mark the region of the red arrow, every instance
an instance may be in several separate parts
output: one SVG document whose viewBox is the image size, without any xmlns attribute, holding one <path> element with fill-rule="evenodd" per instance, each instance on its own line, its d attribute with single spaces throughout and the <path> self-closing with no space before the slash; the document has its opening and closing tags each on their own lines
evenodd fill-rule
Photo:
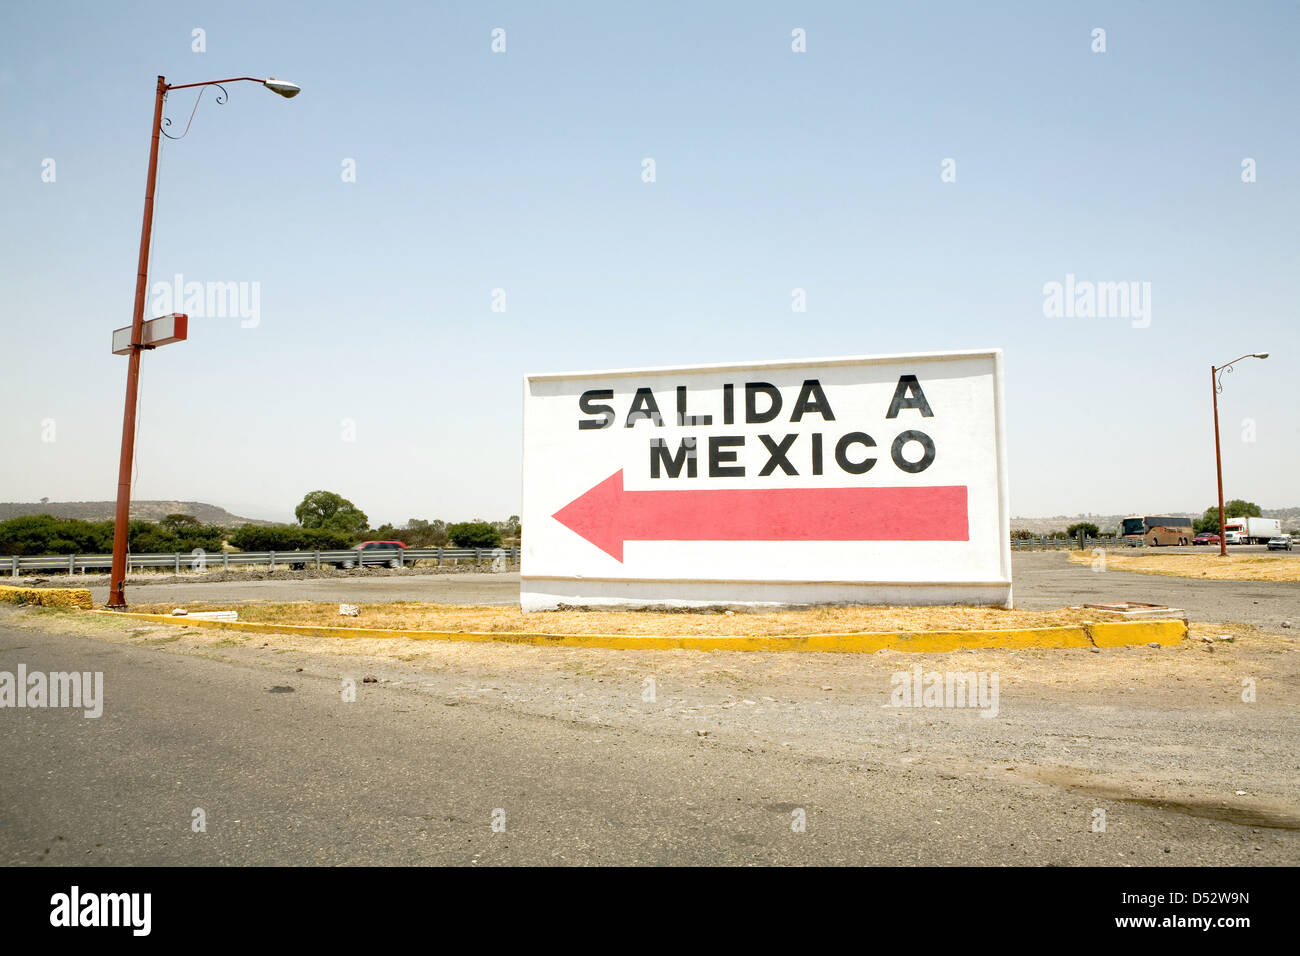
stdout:
<svg viewBox="0 0 1300 956">
<path fill-rule="evenodd" d="M 681 489 L 625 492 L 621 469 L 554 514 L 554 518 L 622 563 L 625 540 L 720 541 L 882 541 L 929 540 L 968 541 L 967 486 L 737 489 L 713 490 Z"/>
</svg>

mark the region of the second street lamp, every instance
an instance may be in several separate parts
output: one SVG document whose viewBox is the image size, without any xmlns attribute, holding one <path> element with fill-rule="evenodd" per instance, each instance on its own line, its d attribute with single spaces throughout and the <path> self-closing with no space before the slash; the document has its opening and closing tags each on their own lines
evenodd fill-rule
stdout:
<svg viewBox="0 0 1300 956">
<path fill-rule="evenodd" d="M 1221 556 L 1226 556 L 1226 540 L 1220 438 L 1217 396 L 1222 388 L 1221 376 L 1226 371 L 1230 371 L 1235 363 L 1246 358 L 1266 359 L 1270 353 L 1248 353 L 1220 366 L 1212 366 L 1212 392 L 1215 433 L 1216 465 L 1218 488 L 1219 532 Z"/>
<path fill-rule="evenodd" d="M 108 604 L 109 608 L 126 608 L 124 590 L 126 573 L 130 495 L 130 478 L 133 459 L 140 356 L 143 350 L 154 347 L 144 341 L 144 309 L 160 137 L 163 133 L 163 107 L 166 94 L 172 90 L 212 86 L 224 89 L 223 84 L 245 81 L 260 83 L 285 98 L 292 98 L 300 92 L 298 85 L 273 78 L 238 77 L 170 86 L 161 74 L 157 79 L 155 102 L 134 305 L 129 344 L 128 367 L 115 516 L 113 553 Z"/>
</svg>

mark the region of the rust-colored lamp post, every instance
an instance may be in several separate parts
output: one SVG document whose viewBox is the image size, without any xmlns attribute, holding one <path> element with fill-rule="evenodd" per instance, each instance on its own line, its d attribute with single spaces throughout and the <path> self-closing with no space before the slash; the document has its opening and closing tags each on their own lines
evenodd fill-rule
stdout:
<svg viewBox="0 0 1300 956">
<path fill-rule="evenodd" d="M 1212 379 L 1213 409 L 1215 429 L 1216 464 L 1218 487 L 1219 531 L 1221 556 L 1226 556 L 1226 544 L 1223 488 L 1217 396 L 1222 389 L 1222 373 L 1231 370 L 1234 364 L 1246 358 L 1266 359 L 1270 353 L 1248 353 L 1220 366 L 1212 366 Z"/>
<path fill-rule="evenodd" d="M 168 91 L 199 87 L 216 86 L 222 91 L 216 102 L 225 103 L 226 95 L 223 84 L 244 81 L 258 82 L 281 96 L 291 98 L 301 91 L 295 84 L 271 78 L 237 77 L 198 83 L 168 85 L 164 76 L 158 76 L 157 81 L 134 305 L 129 341 L 118 354 L 128 354 L 128 367 L 115 517 L 114 542 L 108 608 L 126 608 L 124 591 L 126 575 L 131 472 L 133 462 L 140 355 L 142 351 L 163 343 L 184 338 L 184 316 L 169 317 L 176 320 L 170 331 L 180 330 L 181 334 L 159 339 L 146 335 L 144 312 L 160 134 L 178 139 L 184 136 L 172 137 L 163 130 L 163 125 L 171 125 L 162 116 L 165 97 Z"/>
</svg>

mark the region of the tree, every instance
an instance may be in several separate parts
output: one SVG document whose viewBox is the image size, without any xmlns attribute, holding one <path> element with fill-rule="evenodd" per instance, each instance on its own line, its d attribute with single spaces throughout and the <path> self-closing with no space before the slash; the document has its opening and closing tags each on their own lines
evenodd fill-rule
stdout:
<svg viewBox="0 0 1300 956">
<path fill-rule="evenodd" d="M 428 520 L 412 518 L 406 523 L 403 540 L 409 547 L 420 548 L 434 548 L 446 546 L 449 540 L 446 523 L 440 519 Z"/>
<path fill-rule="evenodd" d="M 1262 517 L 1262 510 L 1257 504 L 1240 499 L 1232 499 L 1224 504 L 1225 519 L 1229 517 Z"/>
<path fill-rule="evenodd" d="M 201 526 L 201 522 L 192 515 L 181 513 L 173 513 L 166 516 L 157 523 L 164 529 L 172 533 L 181 534 L 193 531 Z"/>
<path fill-rule="evenodd" d="M 1088 538 L 1100 538 L 1100 530 L 1096 524 L 1089 522 L 1079 522 L 1069 526 L 1066 531 L 1066 535 L 1072 539 L 1076 538 L 1079 532 L 1083 531 Z"/>
<path fill-rule="evenodd" d="M 295 510 L 295 515 L 300 525 L 305 529 L 323 529 L 356 538 L 364 534 L 369 526 L 369 518 L 349 500 L 334 492 L 318 490 L 307 494 Z"/>
<path fill-rule="evenodd" d="M 448 526 L 447 533 L 455 545 L 462 548 L 493 548 L 500 547 L 502 542 L 500 531 L 490 523 L 480 520 L 458 523 Z"/>
<path fill-rule="evenodd" d="M 1229 518 L 1242 517 L 1260 517 L 1263 513 L 1257 504 L 1241 499 L 1233 499 L 1224 502 L 1223 517 L 1225 523 Z M 1194 530 L 1198 533 L 1208 532 L 1217 534 L 1220 529 L 1220 522 L 1219 509 L 1217 503 L 1206 509 L 1202 517 L 1194 522 Z"/>
</svg>

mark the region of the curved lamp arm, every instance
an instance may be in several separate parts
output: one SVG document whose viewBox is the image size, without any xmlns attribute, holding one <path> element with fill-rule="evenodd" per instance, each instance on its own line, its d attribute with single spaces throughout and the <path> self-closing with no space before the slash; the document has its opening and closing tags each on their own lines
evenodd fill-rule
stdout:
<svg viewBox="0 0 1300 956">
<path fill-rule="evenodd" d="M 164 94 L 173 90 L 192 88 L 200 88 L 200 92 L 195 101 L 191 114 L 184 131 L 178 137 L 166 132 L 166 128 L 171 126 L 170 119 L 164 118 L 160 127 L 161 133 L 169 139 L 178 140 L 184 138 L 189 130 L 203 94 L 208 86 L 215 86 L 221 91 L 216 97 L 217 105 L 224 105 L 228 100 L 228 94 L 223 84 L 245 81 L 260 83 L 272 91 L 286 98 L 292 98 L 300 92 L 300 88 L 295 84 L 272 77 L 264 79 L 253 77 L 234 77 L 225 79 L 184 84 L 163 84 L 162 89 Z"/>
<path fill-rule="evenodd" d="M 300 93 L 300 87 L 290 82 L 277 79 L 273 77 L 263 79 L 254 77 L 234 77 L 218 80 L 184 84 L 170 84 L 165 87 L 167 91 L 189 88 L 245 81 L 260 83 L 280 95 L 290 99 Z"/>
<path fill-rule="evenodd" d="M 1231 372 L 1235 363 L 1247 358 L 1255 358 L 1264 359 L 1268 358 L 1269 353 L 1248 353 L 1220 366 L 1212 366 L 1212 371 L 1214 375 L 1215 386 L 1216 392 L 1222 392 L 1222 375 L 1226 372 Z"/>
</svg>

